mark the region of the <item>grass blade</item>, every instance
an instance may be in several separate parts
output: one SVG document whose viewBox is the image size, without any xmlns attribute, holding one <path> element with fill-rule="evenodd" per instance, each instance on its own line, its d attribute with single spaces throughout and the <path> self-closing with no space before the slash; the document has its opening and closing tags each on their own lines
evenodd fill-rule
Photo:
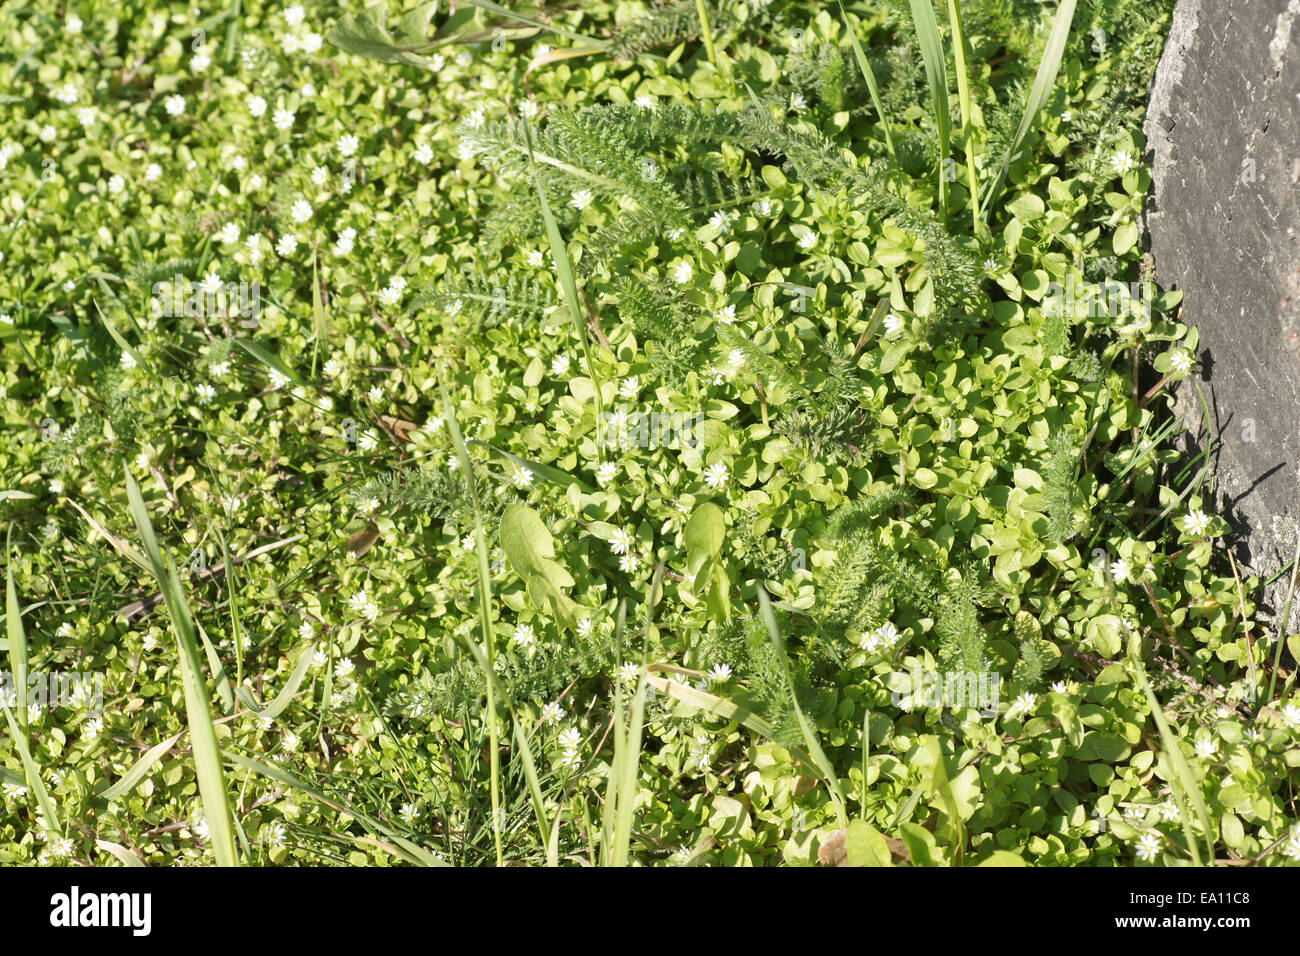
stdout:
<svg viewBox="0 0 1300 956">
<path fill-rule="evenodd" d="M 148 750 L 117 782 L 97 795 L 104 800 L 113 800 L 130 792 L 145 776 L 152 767 L 156 763 L 178 742 L 182 734 L 178 734 L 166 739 Z"/>
<path fill-rule="evenodd" d="M 96 846 L 115 857 L 125 866 L 132 868 L 142 868 L 146 866 L 138 857 L 125 847 L 114 842 L 96 839 Z"/>
<path fill-rule="evenodd" d="M 828 785 L 831 798 L 835 808 L 839 827 L 847 827 L 846 802 L 838 777 L 818 741 L 814 730 L 799 704 L 788 665 L 783 637 L 764 587 L 760 584 L 757 589 L 763 618 L 780 662 L 795 716 L 809 754 Z"/>
<path fill-rule="evenodd" d="M 287 708 L 297 694 L 309 670 L 316 647 L 316 642 L 309 642 L 300 653 L 298 660 L 280 693 L 266 707 L 259 709 L 250 692 L 245 687 L 240 687 L 238 694 L 240 701 L 258 716 L 267 719 L 274 719 Z"/>
<path fill-rule="evenodd" d="M 989 211 L 1002 190 L 1010 165 L 1020 149 L 1033 123 L 1046 102 L 1048 96 L 1055 83 L 1074 16 L 1077 0 L 1062 0 L 1053 20 L 1048 40 L 1018 128 L 981 203 L 981 213 L 986 220 Z"/>
<path fill-rule="evenodd" d="M 946 220 L 948 163 L 950 158 L 950 111 L 948 93 L 948 81 L 942 39 L 931 0 L 910 0 L 911 11 L 925 68 L 939 140 L 939 211 L 941 220 Z"/>
<path fill-rule="evenodd" d="M 876 77 L 863 48 L 855 32 L 849 23 L 841 1 L 840 6 L 841 16 L 852 44 L 857 64 L 866 83 L 892 158 L 895 168 L 899 163 L 897 150 L 889 124 L 886 117 Z"/>
<path fill-rule="evenodd" d="M 1188 803 L 1194 807 L 1205 832 L 1210 848 L 1210 859 L 1213 859 L 1214 832 L 1201 790 L 1184 757 L 1177 738 L 1173 733 L 1168 723 L 1163 710 L 1150 685 L 1141 662 L 1134 655 L 1133 662 L 1138 677 L 1151 708 L 1151 714 L 1156 723 L 1162 739 L 1162 748 L 1168 762 L 1176 777 L 1170 781 L 1175 793 L 1186 841 L 1194 863 L 1198 867 L 1202 865 L 1197 841 L 1193 829 Z"/>
<path fill-rule="evenodd" d="M 126 479 L 130 508 L 154 575 L 158 581 L 176 634 L 186 705 L 187 722 L 191 736 L 195 768 L 203 811 L 217 863 L 221 866 L 238 866 L 234 844 L 232 819 L 208 693 L 202 679 L 202 669 L 194 622 L 174 564 L 160 547 L 140 490 L 128 469 Z"/>
<path fill-rule="evenodd" d="M 974 138 L 975 128 L 967 65 L 970 57 L 970 52 L 962 24 L 959 0 L 948 0 L 948 14 L 953 37 L 954 64 L 957 75 L 959 106 L 962 118 L 962 126 L 966 159 L 972 221 L 973 226 L 978 225 L 979 197 Z"/>
<path fill-rule="evenodd" d="M 14 580 L 12 551 L 7 537 L 6 556 L 7 560 L 6 589 L 6 632 L 10 665 L 17 695 L 18 722 L 25 732 L 27 725 L 28 662 L 28 647 Z"/>
<path fill-rule="evenodd" d="M 474 515 L 477 564 L 477 586 L 479 602 L 479 623 L 482 646 L 478 647 L 471 640 L 467 642 L 485 678 L 486 692 L 486 718 L 489 735 L 489 761 L 492 825 L 497 867 L 505 864 L 501 839 L 502 812 L 500 778 L 501 772 L 496 709 L 497 681 L 494 662 L 494 642 L 491 623 L 491 578 L 490 561 L 482 510 L 478 498 L 476 473 L 461 433 L 449 392 L 444 381 L 439 383 L 446 425 L 460 463 L 461 473 L 465 476 Z"/>
<path fill-rule="evenodd" d="M 548 239 L 567 307 L 583 350 L 586 366 L 595 389 L 596 423 L 598 429 L 603 423 L 603 383 L 597 374 L 588 335 L 582 319 L 584 313 L 574 274 L 573 266 L 541 183 L 536 174 L 537 168 L 533 153 L 530 127 L 525 119 L 524 129 L 534 173 L 534 186 L 539 198 Z"/>
<path fill-rule="evenodd" d="M 402 851 L 401 856 L 409 862 L 420 866 L 439 867 L 448 865 L 444 860 L 399 835 L 377 820 L 359 811 L 344 801 L 329 796 L 284 769 L 244 757 L 238 754 L 231 754 L 231 760 L 235 763 L 270 779 L 287 785 L 306 793 L 330 808 L 354 818 L 365 828 L 386 838 Z"/>
<path fill-rule="evenodd" d="M 25 732 L 18 725 L 10 708 L 4 705 L 3 710 L 11 733 L 15 741 L 28 783 L 36 797 L 43 817 L 45 827 L 52 832 L 63 833 L 63 829 L 55 808 L 40 778 L 38 768 L 31 755 Z"/>
</svg>

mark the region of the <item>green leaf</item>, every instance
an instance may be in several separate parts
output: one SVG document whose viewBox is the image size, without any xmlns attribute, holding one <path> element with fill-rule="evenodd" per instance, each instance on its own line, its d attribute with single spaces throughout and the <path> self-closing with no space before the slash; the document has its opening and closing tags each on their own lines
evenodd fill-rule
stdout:
<svg viewBox="0 0 1300 956">
<path fill-rule="evenodd" d="M 880 867 L 892 867 L 892 857 L 884 836 L 870 824 L 862 820 L 852 820 L 847 826 L 845 836 L 845 845 L 848 862 L 851 866 Z"/>
<path fill-rule="evenodd" d="M 1136 245 L 1139 234 L 1138 224 L 1131 220 L 1120 225 L 1116 230 L 1112 239 L 1114 254 L 1119 255 L 1124 255 Z"/>
<path fill-rule="evenodd" d="M 577 605 L 564 591 L 576 583 L 567 570 L 553 559 L 555 555 L 554 539 L 536 512 L 522 503 L 514 503 L 506 508 L 501 521 L 499 539 L 511 567 L 522 579 L 532 602 L 537 609 L 550 611 L 558 622 L 565 626 L 576 624 Z"/>
<path fill-rule="evenodd" d="M 382 1 L 371 5 L 359 14 L 345 14 L 324 36 L 330 43 L 351 54 L 390 63 L 400 63 L 431 69 L 431 63 L 427 58 L 419 55 L 417 51 L 431 49 L 433 45 L 424 38 L 428 24 L 438 5 L 436 0 L 419 5 L 399 20 L 397 37 L 390 33 L 386 25 L 388 13 L 387 3 Z"/>
</svg>

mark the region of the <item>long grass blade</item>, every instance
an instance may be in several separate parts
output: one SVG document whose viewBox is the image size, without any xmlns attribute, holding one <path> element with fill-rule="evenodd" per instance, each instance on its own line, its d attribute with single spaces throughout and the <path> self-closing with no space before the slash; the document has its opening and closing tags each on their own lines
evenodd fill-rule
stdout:
<svg viewBox="0 0 1300 956">
<path fill-rule="evenodd" d="M 6 552 L 6 632 L 10 665 L 17 695 L 18 722 L 25 732 L 27 725 L 28 664 L 28 647 L 14 580 L 12 549 L 7 537 Z"/>
<path fill-rule="evenodd" d="M 460 463 L 461 473 L 465 475 L 474 515 L 477 564 L 477 585 L 479 604 L 479 623 L 482 646 L 477 648 L 472 641 L 467 642 L 484 676 L 486 688 L 486 718 L 489 737 L 489 761 L 492 826 L 497 867 L 505 864 L 501 837 L 502 815 L 500 776 L 501 772 L 496 709 L 497 680 L 494 663 L 494 643 L 491 621 L 491 579 L 490 560 L 482 510 L 478 498 L 476 473 L 461 433 L 450 394 L 444 382 L 440 382 L 440 389 L 448 431 Z"/>
<path fill-rule="evenodd" d="M 577 287 L 571 260 L 537 173 L 536 161 L 533 157 L 533 151 L 530 127 L 525 119 L 524 128 L 530 159 L 533 163 L 533 174 L 534 186 L 539 198 L 544 222 L 549 243 L 567 308 L 571 316 L 575 332 L 579 338 L 588 372 L 594 387 L 596 410 L 596 424 L 599 429 L 603 423 L 603 384 L 597 373 L 588 334 L 584 326 L 582 302 Z"/>
<path fill-rule="evenodd" d="M 951 126 L 947 74 L 942 39 L 931 0 L 910 0 L 911 11 L 925 68 L 939 140 L 939 212 L 941 220 L 946 219 L 948 170 L 950 155 Z"/>
<path fill-rule="evenodd" d="M 1194 864 L 1199 867 L 1201 863 L 1198 841 L 1195 836 L 1188 804 L 1195 808 L 1210 846 L 1210 859 L 1213 859 L 1214 832 L 1201 789 L 1183 755 L 1177 737 L 1173 734 L 1163 710 L 1148 680 L 1140 660 L 1134 655 L 1132 662 L 1149 704 L 1162 740 L 1162 749 L 1176 779 L 1171 779 L 1185 836 Z"/>
<path fill-rule="evenodd" d="M 863 48 L 855 32 L 848 22 L 847 15 L 841 2 L 839 6 L 843 22 L 852 44 L 858 67 L 867 85 L 872 102 L 878 116 L 894 166 L 897 168 L 899 164 L 897 150 L 889 123 L 886 116 L 876 77 Z"/>
<path fill-rule="evenodd" d="M 962 119 L 963 142 L 966 159 L 972 221 L 973 226 L 978 225 L 979 207 L 979 195 L 975 148 L 975 126 L 969 80 L 968 66 L 970 51 L 962 23 L 959 0 L 948 0 L 948 12 L 953 41 L 954 64 L 957 75 L 959 106 Z"/>
<path fill-rule="evenodd" d="M 781 665 L 795 716 L 809 754 L 828 785 L 831 798 L 835 808 L 839 827 L 847 827 L 846 801 L 838 778 L 831 764 L 818 742 L 815 731 L 800 706 L 789 669 L 783 637 L 765 589 L 760 583 L 757 588 L 763 618 Z"/>
<path fill-rule="evenodd" d="M 128 468 L 126 472 L 127 493 L 131 511 L 154 575 L 158 581 L 176 634 L 186 705 L 187 722 L 192 739 L 195 768 L 204 815 L 216 861 L 221 866 L 237 866 L 232 820 L 219 748 L 208 695 L 202 679 L 202 667 L 194 623 L 175 565 L 160 547 L 139 487 Z"/>
<path fill-rule="evenodd" d="M 1077 0 L 1062 0 L 1053 20 L 1050 34 L 1018 128 L 981 202 L 981 215 L 986 219 L 993 204 L 999 196 L 1011 164 L 1019 152 L 1029 131 L 1046 102 L 1058 74 L 1074 16 Z"/>
</svg>

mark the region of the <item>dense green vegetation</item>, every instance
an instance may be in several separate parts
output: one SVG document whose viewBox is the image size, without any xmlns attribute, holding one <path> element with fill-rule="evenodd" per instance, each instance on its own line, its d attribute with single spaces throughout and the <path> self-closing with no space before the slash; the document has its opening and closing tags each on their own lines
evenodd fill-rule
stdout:
<svg viewBox="0 0 1300 956">
<path fill-rule="evenodd" d="M 1196 338 L 1141 258 L 1143 107 L 1173 6 L 1166 0 L 858 0 L 839 7 L 782 0 L 378 6 L 239 2 L 206 12 L 157 0 L 37 0 L 0 9 L 0 504 L 8 529 L 7 672 L 100 674 L 103 712 L 84 694 L 50 707 L 5 697 L 0 863 L 742 865 L 1109 865 L 1300 861 L 1295 784 L 1300 706 L 1292 701 L 1296 648 L 1254 612 L 1261 581 L 1240 578 L 1221 544 L 1204 457 L 1175 451 L 1168 387 L 1194 373 Z"/>
</svg>

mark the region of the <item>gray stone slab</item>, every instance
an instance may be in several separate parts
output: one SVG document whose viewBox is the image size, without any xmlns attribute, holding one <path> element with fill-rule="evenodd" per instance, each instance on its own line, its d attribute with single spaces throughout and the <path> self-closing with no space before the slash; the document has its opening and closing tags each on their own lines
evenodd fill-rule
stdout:
<svg viewBox="0 0 1300 956">
<path fill-rule="evenodd" d="M 1154 169 L 1154 197 L 1145 218 L 1159 285 L 1184 291 L 1182 321 L 1200 328 L 1201 373 L 1179 385 L 1176 408 L 1192 432 L 1189 447 L 1204 447 L 1208 438 L 1219 438 L 1214 506 L 1243 533 L 1234 555 L 1253 572 L 1267 578 L 1293 559 L 1300 525 L 1300 205 L 1300 0 L 1180 0 L 1154 83 L 1145 129 Z M 1288 582 L 1284 577 L 1265 594 L 1266 610 L 1281 612 Z M 1197 385 L 1209 410 L 1207 422 Z"/>
</svg>

